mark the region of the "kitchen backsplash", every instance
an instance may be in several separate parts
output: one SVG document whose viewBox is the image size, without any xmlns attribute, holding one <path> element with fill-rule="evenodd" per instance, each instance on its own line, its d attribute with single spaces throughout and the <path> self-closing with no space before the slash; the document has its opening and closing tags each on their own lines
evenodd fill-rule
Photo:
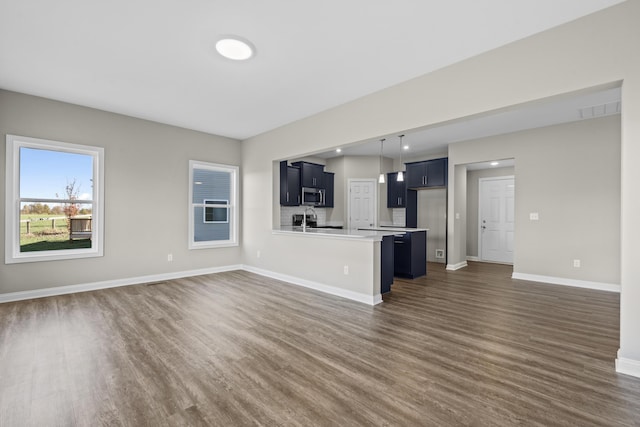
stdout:
<svg viewBox="0 0 640 427">
<path fill-rule="evenodd" d="M 306 208 L 300 207 L 280 206 L 280 226 L 292 226 L 292 218 L 293 214 L 302 214 Z M 392 210 L 392 226 L 405 227 L 405 208 L 396 208 Z M 326 208 L 314 208 L 317 216 L 317 221 L 319 225 L 327 225 L 326 214 Z M 329 225 L 344 225 L 341 223 L 332 223 Z M 383 225 L 389 225 L 388 223 Z"/>
<path fill-rule="evenodd" d="M 391 210 L 393 211 L 392 216 L 393 225 L 396 226 L 405 227 L 406 223 L 406 209 L 404 208 L 395 208 Z"/>
<path fill-rule="evenodd" d="M 280 211 L 280 226 L 292 226 L 292 218 L 293 214 L 301 214 L 305 211 L 305 207 L 297 207 L 281 206 Z M 315 212 L 317 216 L 317 221 L 319 225 L 326 225 L 326 212 L 325 208 L 314 208 Z"/>
</svg>

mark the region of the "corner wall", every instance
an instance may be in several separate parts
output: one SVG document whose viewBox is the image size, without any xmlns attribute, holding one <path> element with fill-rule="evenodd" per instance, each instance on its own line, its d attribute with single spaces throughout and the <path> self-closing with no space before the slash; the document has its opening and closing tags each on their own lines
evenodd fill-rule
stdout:
<svg viewBox="0 0 640 427">
<path fill-rule="evenodd" d="M 0 269 L 0 294 L 56 287 L 119 280 L 241 264 L 240 247 L 196 250 L 187 250 L 188 215 L 188 160 L 192 159 L 240 166 L 241 144 L 234 140 L 52 100 L 0 90 L 0 135 L 12 134 L 101 147 L 105 147 L 105 229 L 103 257 L 50 262 L 38 262 L 4 265 Z M 5 224 L 5 189 L 3 184 L 0 190 L 0 223 Z M 4 183 L 6 149 L 0 151 L 0 165 Z M 4 224 L 0 229 L 0 239 L 5 240 Z M 0 258 L 4 260 L 4 243 L 0 247 Z M 173 253 L 173 262 L 167 262 L 168 253 Z"/>
<path fill-rule="evenodd" d="M 459 165 L 492 159 L 515 158 L 515 216 L 515 240 L 514 273 L 528 274 L 618 285 L 620 278 L 620 115 L 577 122 L 452 144 L 449 148 L 449 164 Z M 540 221 L 529 221 L 530 212 L 539 212 Z M 582 266 L 578 269 L 572 266 L 573 259 L 580 259 Z M 467 230 L 466 246 L 471 231 Z"/>
</svg>

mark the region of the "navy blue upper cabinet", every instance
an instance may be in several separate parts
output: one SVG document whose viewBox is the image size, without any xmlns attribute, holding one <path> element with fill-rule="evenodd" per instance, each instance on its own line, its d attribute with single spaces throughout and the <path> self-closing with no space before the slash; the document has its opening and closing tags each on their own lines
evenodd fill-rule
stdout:
<svg viewBox="0 0 640 427">
<path fill-rule="evenodd" d="M 324 178 L 324 166 L 322 165 L 306 162 L 296 162 L 291 164 L 294 166 L 300 168 L 301 174 L 301 187 L 325 189 Z"/>
<path fill-rule="evenodd" d="M 280 204 L 284 206 L 299 206 L 301 201 L 300 176 L 300 170 L 299 168 L 287 165 L 287 161 L 282 161 L 280 164 Z"/>
<path fill-rule="evenodd" d="M 334 207 L 334 173 L 328 172 L 324 172 L 324 176 L 325 194 L 325 207 L 332 208 Z"/>
<path fill-rule="evenodd" d="M 398 172 L 392 173 L 387 173 L 387 208 L 401 208 L 406 206 L 406 188 L 405 181 L 397 181 Z"/>
<path fill-rule="evenodd" d="M 448 158 L 440 158 L 442 159 L 437 159 L 414 163 L 410 163 L 406 164 L 407 175 L 406 180 L 407 184 L 407 188 L 416 188 L 439 187 L 447 186 L 447 172 Z"/>
</svg>

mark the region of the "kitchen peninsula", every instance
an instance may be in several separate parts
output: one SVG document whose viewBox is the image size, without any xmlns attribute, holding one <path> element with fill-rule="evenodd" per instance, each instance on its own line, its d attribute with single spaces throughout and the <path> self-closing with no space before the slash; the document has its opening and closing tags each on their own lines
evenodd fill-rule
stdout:
<svg viewBox="0 0 640 427">
<path fill-rule="evenodd" d="M 410 278 L 415 278 L 426 274 L 426 234 L 428 229 L 389 227 L 383 227 L 360 229 L 332 229 L 283 226 L 273 230 L 273 234 L 293 235 L 305 238 L 322 239 L 338 239 L 364 242 L 368 241 L 379 246 L 376 263 L 379 267 L 379 285 L 375 287 L 383 294 L 390 291 L 394 276 Z M 345 275 L 349 273 L 346 265 L 345 266 Z"/>
</svg>

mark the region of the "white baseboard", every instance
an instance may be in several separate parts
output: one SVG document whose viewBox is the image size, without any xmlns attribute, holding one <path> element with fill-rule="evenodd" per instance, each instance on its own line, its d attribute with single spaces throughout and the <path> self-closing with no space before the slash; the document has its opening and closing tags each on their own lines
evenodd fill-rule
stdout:
<svg viewBox="0 0 640 427">
<path fill-rule="evenodd" d="M 138 284 L 155 282 L 195 276 L 230 271 L 243 269 L 243 265 L 226 266 L 176 272 L 151 275 L 89 283 L 64 286 L 41 289 L 0 294 L 0 303 L 24 300 L 38 298 L 97 290 Z"/>
<path fill-rule="evenodd" d="M 464 261 L 454 264 L 447 264 L 446 269 L 446 270 L 453 271 L 461 269 L 468 266 L 467 262 L 465 261 Z"/>
<path fill-rule="evenodd" d="M 308 288 L 349 299 L 370 305 L 375 305 L 382 302 L 381 294 L 371 296 L 299 278 L 244 265 L 231 265 L 226 266 L 142 276 L 137 277 L 80 284 L 0 294 L 0 303 L 4 303 L 39 298 L 83 292 L 147 283 L 156 282 L 188 277 L 238 270 L 243 270 Z"/>
<path fill-rule="evenodd" d="M 640 361 L 631 359 L 623 358 L 618 355 L 615 364 L 616 368 L 616 372 L 640 378 Z"/>
<path fill-rule="evenodd" d="M 512 272 L 512 278 L 515 279 L 533 281 L 559 285 L 576 287 L 620 293 L 621 285 L 598 282 L 594 282 L 572 279 L 548 276 L 520 273 Z"/>
<path fill-rule="evenodd" d="M 466 259 L 468 261 L 480 262 L 481 261 L 479 257 L 475 256 L 467 256 Z"/>
<path fill-rule="evenodd" d="M 375 305 L 382 302 L 382 296 L 379 294 L 373 296 L 347 290 L 300 278 L 266 270 L 251 266 L 246 265 L 242 268 L 246 271 L 267 277 L 279 280 L 296 285 L 312 289 L 329 294 L 338 296 L 370 305 Z"/>
</svg>

